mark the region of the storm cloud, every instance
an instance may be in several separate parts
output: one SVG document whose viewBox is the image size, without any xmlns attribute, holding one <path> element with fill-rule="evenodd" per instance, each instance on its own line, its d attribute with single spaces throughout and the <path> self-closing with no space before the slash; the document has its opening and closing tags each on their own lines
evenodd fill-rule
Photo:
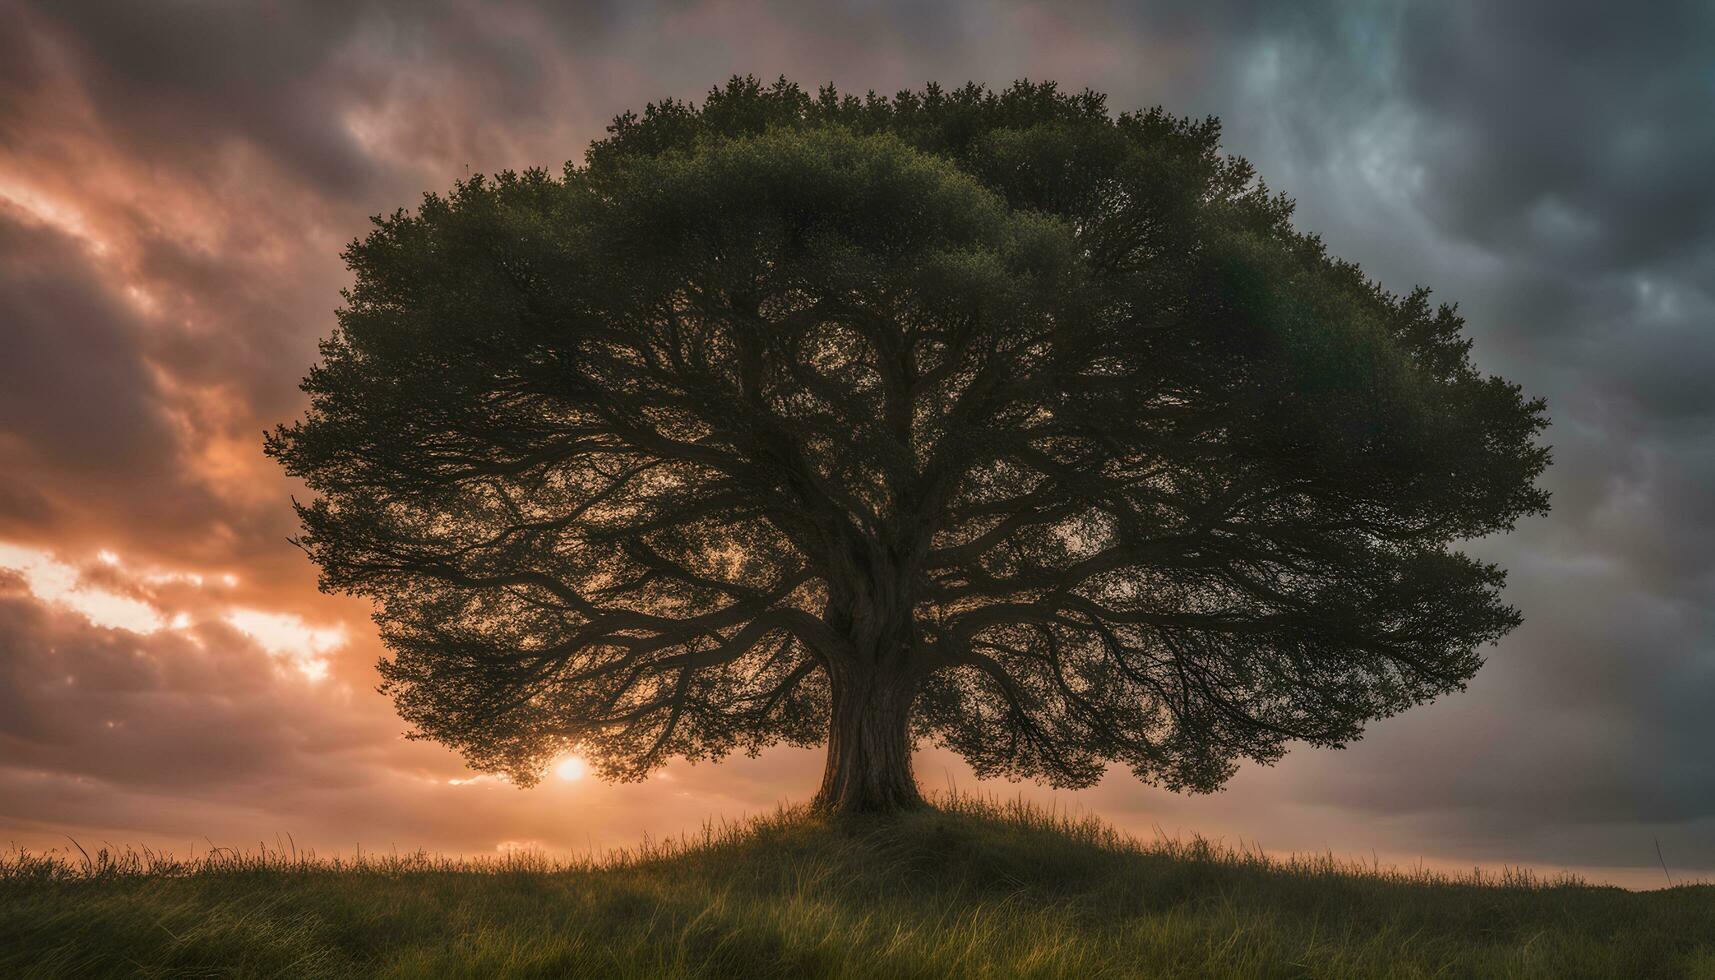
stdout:
<svg viewBox="0 0 1715 980">
<path fill-rule="evenodd" d="M 1335 3 L 733 3 L 704 0 L 647 4 L 273 3 L 143 6 L 0 0 L 0 557 L 0 703 L 0 833 L 30 841 L 81 828 L 152 842 L 292 831 L 334 846 L 360 841 L 473 851 L 524 839 L 566 847 L 676 829 L 808 792 L 815 755 L 782 750 L 633 787 L 555 786 L 529 792 L 476 781 L 440 748 L 402 741 L 386 700 L 372 692 L 377 647 L 362 604 L 317 594 L 312 569 L 288 544 L 292 484 L 259 454 L 260 430 L 302 409 L 297 387 L 339 302 L 341 246 L 383 214 L 469 174 L 576 160 L 614 114 L 668 97 L 693 98 L 735 72 L 857 91 L 1033 78 L 1105 92 L 1114 111 L 1152 106 L 1223 119 L 1226 145 L 1299 202 L 1297 222 L 1396 292 L 1424 283 L 1466 315 L 1479 364 L 1550 400 L 1554 512 L 1474 549 L 1511 569 L 1508 597 L 1526 616 L 1465 692 L 1384 722 L 1346 752 L 1296 751 L 1274 770 L 1245 769 L 1224 795 L 1178 799 L 1115 775 L 1074 800 L 1141 831 L 1156 825 L 1259 840 L 1267 846 L 1581 868 L 1615 881 L 1646 883 L 1656 837 L 1678 871 L 1715 874 L 1715 544 L 1715 44 L 1715 9 L 1703 2 Z M 928 751 L 918 761 L 925 782 L 972 785 L 954 761 Z"/>
</svg>

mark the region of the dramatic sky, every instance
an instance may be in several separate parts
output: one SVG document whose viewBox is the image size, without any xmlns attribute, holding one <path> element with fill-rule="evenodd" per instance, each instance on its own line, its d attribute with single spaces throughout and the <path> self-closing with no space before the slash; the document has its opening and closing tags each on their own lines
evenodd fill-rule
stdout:
<svg viewBox="0 0 1715 980">
<path fill-rule="evenodd" d="M 518 844 L 581 851 L 758 812 L 811 793 L 820 755 L 784 749 L 711 767 L 676 764 L 643 785 L 552 779 L 528 792 L 469 772 L 444 748 L 405 740 L 373 673 L 380 650 L 364 604 L 317 593 L 311 565 L 288 544 L 292 485 L 260 454 L 261 432 L 303 408 L 297 385 L 330 327 L 346 277 L 337 253 L 368 221 L 472 173 L 576 159 L 614 114 L 666 96 L 695 97 L 735 72 L 888 93 L 928 81 L 1047 79 L 1107 93 L 1113 110 L 1152 106 L 1224 120 L 1226 145 L 1299 201 L 1298 221 L 1395 291 L 1426 283 L 1467 315 L 1480 363 L 1550 400 L 1554 512 L 1475 549 L 1512 569 L 1508 597 L 1526 615 L 1465 692 L 1382 723 L 1344 752 L 1299 749 L 1274 769 L 1245 768 L 1223 794 L 1188 799 L 1140 786 L 1122 771 L 1078 795 L 1001 782 L 988 788 L 1090 809 L 1128 828 L 1445 865 L 1534 864 L 1636 886 L 1660 883 L 1655 841 L 1676 874 L 1715 876 L 1715 210 L 1715 7 L 1706 2 L 1164 3 L 612 3 L 558 12 L 511 2 L 150 3 L 0 0 L 0 842 L 52 847 L 64 837 L 186 847 L 293 838 L 325 850 L 397 846 L 479 854 Z M 977 785 L 954 759 L 925 750 L 918 771 L 930 788 Z"/>
</svg>

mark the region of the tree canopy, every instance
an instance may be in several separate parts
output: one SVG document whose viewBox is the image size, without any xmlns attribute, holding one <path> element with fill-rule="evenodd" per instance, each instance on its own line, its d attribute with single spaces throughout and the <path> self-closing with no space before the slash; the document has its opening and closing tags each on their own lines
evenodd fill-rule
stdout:
<svg viewBox="0 0 1715 980">
<path fill-rule="evenodd" d="M 1241 760 L 1275 761 L 1292 742 L 1335 747 L 1358 737 L 1365 723 L 1461 687 L 1480 665 L 1479 649 L 1520 622 L 1500 598 L 1504 572 L 1457 549 L 1544 509 L 1544 404 L 1474 366 L 1460 316 L 1419 289 L 1394 295 L 1291 225 L 1292 205 L 1219 147 L 1219 125 L 1153 111 L 1112 115 L 1101 96 L 1032 83 L 855 97 L 736 78 L 699 105 L 670 100 L 618 118 L 580 165 L 471 178 L 386 218 L 344 253 L 355 280 L 305 387 L 306 417 L 269 435 L 266 449 L 316 494 L 297 509 L 324 588 L 372 597 L 385 645 L 384 686 L 415 733 L 459 749 L 474 767 L 531 783 L 555 756 L 575 749 L 608 778 L 640 778 L 672 756 L 701 760 L 781 742 L 830 745 L 819 804 L 835 810 L 915 805 L 909 753 L 921 738 L 951 747 L 978 771 L 1082 787 L 1119 762 L 1145 781 L 1198 792 L 1220 787 Z"/>
</svg>

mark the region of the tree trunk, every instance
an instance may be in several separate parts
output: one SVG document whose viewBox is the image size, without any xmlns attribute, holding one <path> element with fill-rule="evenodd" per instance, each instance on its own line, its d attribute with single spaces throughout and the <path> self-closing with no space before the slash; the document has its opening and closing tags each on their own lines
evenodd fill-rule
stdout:
<svg viewBox="0 0 1715 980">
<path fill-rule="evenodd" d="M 910 680 L 878 672 L 855 676 L 844 671 L 831 679 L 831 714 L 826 767 L 821 787 L 811 806 L 821 812 L 838 815 L 861 813 L 891 813 L 926 807 L 913 776 L 909 730 L 910 710 L 916 691 Z"/>
</svg>

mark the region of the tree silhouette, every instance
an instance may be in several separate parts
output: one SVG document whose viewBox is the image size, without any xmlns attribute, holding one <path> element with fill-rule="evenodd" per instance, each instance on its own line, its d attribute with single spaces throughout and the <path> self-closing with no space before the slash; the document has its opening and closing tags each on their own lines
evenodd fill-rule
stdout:
<svg viewBox="0 0 1715 980">
<path fill-rule="evenodd" d="M 607 778 L 638 779 L 672 755 L 699 760 L 780 743 L 829 745 L 817 806 L 835 812 L 919 806 L 909 756 L 920 737 L 951 747 L 979 772 L 1088 786 L 1116 761 L 1145 781 L 1198 792 L 1219 788 L 1241 759 L 1273 762 L 1291 741 L 1334 747 L 1360 736 L 1364 723 L 1461 687 L 1481 663 L 1477 649 L 1520 621 L 1498 598 L 1504 572 L 1453 549 L 1544 509 L 1544 404 L 1472 366 L 1460 317 L 1419 291 L 1393 296 L 1289 224 L 1291 205 L 1218 147 L 1218 126 L 1152 112 L 1109 116 L 1102 96 L 1035 84 L 853 97 L 737 78 L 697 106 L 672 100 L 617 119 L 580 167 L 473 178 L 385 219 L 344 253 L 356 280 L 305 386 L 307 417 L 268 436 L 267 450 L 318 495 L 297 510 L 324 588 L 372 597 L 387 648 L 382 686 L 418 735 L 458 748 L 473 766 L 531 784 L 554 756 L 576 748 Z"/>
</svg>

